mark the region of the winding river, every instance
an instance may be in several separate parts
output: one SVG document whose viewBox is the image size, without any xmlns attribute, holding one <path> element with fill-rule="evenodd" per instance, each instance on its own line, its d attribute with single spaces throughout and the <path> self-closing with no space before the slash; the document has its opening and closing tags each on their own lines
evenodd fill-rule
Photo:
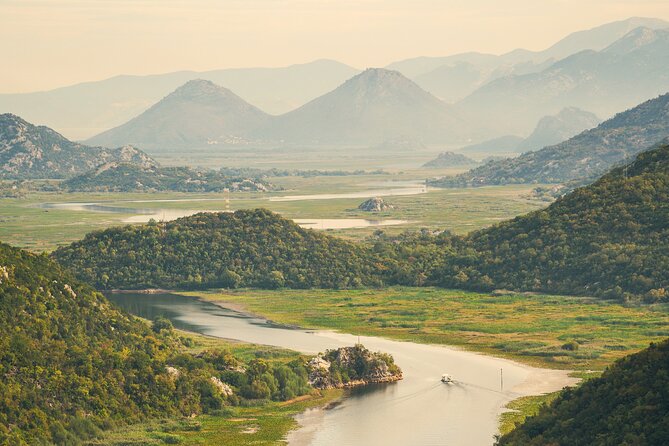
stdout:
<svg viewBox="0 0 669 446">
<path fill-rule="evenodd" d="M 311 409 L 297 417 L 300 427 L 288 435 L 289 445 L 343 446 L 348 445 L 438 445 L 461 446 L 491 445 L 497 429 L 499 415 L 507 402 L 520 396 L 557 390 L 574 382 L 566 372 L 533 368 L 510 361 L 446 347 L 403 342 L 365 336 L 358 338 L 367 348 L 391 353 L 404 372 L 405 379 L 397 383 L 360 388 L 350 391 L 340 403 L 328 408 Z M 110 300 L 131 313 L 150 319 L 163 314 L 177 327 L 212 336 L 286 348 L 312 354 L 327 349 L 358 343 L 357 336 L 326 331 L 313 331 L 287 328 L 195 298 L 173 294 L 109 294 Z M 457 382 L 451 386 L 438 381 L 443 373 L 450 373 Z"/>
</svg>

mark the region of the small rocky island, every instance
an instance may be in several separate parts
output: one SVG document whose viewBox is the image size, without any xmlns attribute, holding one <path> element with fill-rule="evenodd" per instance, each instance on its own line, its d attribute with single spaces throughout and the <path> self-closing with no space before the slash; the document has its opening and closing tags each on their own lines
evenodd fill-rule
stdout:
<svg viewBox="0 0 669 446">
<path fill-rule="evenodd" d="M 367 200 L 362 203 L 358 206 L 358 209 L 367 212 L 380 212 L 394 209 L 394 206 L 385 202 L 382 198 L 378 197 L 374 197 Z"/>
<path fill-rule="evenodd" d="M 372 352 L 360 344 L 350 347 L 344 347 L 337 349 L 329 350 L 314 357 L 307 364 L 309 376 L 309 382 L 314 388 L 321 389 L 352 387 L 377 383 L 386 383 L 398 381 L 403 378 L 402 370 L 395 364 L 392 355 L 379 352 Z"/>
</svg>

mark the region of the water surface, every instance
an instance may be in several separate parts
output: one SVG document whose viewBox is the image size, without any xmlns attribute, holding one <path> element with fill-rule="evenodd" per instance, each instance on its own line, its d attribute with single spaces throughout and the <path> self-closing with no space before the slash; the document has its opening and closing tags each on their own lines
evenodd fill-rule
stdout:
<svg viewBox="0 0 669 446">
<path fill-rule="evenodd" d="M 565 381 L 566 373 L 536 369 L 508 361 L 445 347 L 394 341 L 375 337 L 359 337 L 326 331 L 293 330 L 268 323 L 263 319 L 252 317 L 189 297 L 170 294 L 110 294 L 110 299 L 131 313 L 150 319 L 160 315 L 169 318 L 177 327 L 212 336 L 286 348 L 312 354 L 331 348 L 355 344 L 359 339 L 367 348 L 391 353 L 404 372 L 405 379 L 397 383 L 367 387 L 351 391 L 342 402 L 329 410 L 312 409 L 297 417 L 301 427 L 289 435 L 289 445 L 339 446 L 346 445 L 439 445 L 460 446 L 491 445 L 497 429 L 498 416 L 504 403 L 526 393 L 522 385 L 530 381 L 542 383 L 544 391 L 558 390 Z M 442 384 L 439 380 L 443 373 L 450 373 L 458 382 L 453 385 Z M 499 377 L 503 369 L 503 386 Z"/>
</svg>

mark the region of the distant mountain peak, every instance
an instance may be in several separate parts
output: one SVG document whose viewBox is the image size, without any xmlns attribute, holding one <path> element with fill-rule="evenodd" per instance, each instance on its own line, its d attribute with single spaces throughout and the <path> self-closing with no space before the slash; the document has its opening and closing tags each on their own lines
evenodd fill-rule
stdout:
<svg viewBox="0 0 669 446">
<path fill-rule="evenodd" d="M 661 40 L 669 41 L 669 30 L 665 29 L 655 29 L 643 26 L 640 26 L 632 30 L 621 38 L 604 49 L 603 52 L 619 54 L 626 54 L 638 49 L 652 44 Z"/>
</svg>

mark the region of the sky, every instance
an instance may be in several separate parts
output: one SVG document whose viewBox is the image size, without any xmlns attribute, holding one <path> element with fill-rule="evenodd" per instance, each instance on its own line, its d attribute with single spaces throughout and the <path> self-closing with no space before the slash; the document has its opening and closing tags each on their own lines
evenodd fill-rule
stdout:
<svg viewBox="0 0 669 446">
<path fill-rule="evenodd" d="M 283 66 L 324 58 L 337 60 L 358 68 L 386 65 L 394 61 L 417 56 L 442 56 L 468 51 L 478 51 L 499 54 L 521 47 L 533 50 L 544 49 L 569 33 L 634 16 L 669 19 L 669 0 L 278 0 L 0 0 L 0 50 L 3 68 L 0 72 L 0 93 L 37 91 L 124 74 L 149 74 L 185 70 L 201 71 L 234 67 Z"/>
</svg>

